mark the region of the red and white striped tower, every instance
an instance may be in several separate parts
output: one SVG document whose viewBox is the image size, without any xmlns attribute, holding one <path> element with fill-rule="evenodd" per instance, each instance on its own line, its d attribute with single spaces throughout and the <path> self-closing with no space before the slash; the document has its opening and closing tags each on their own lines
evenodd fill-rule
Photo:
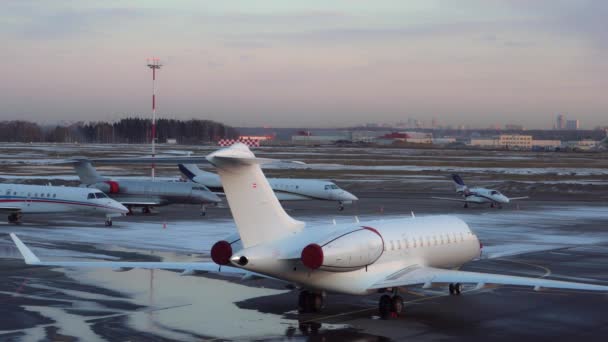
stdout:
<svg viewBox="0 0 608 342">
<path fill-rule="evenodd" d="M 156 105 L 155 94 L 156 90 L 155 85 L 155 80 L 156 70 L 160 70 L 162 64 L 160 64 L 160 59 L 156 58 L 147 59 L 147 65 L 152 71 L 152 121 L 151 134 L 152 154 L 152 158 L 155 158 L 155 153 L 156 131 Z M 151 166 L 151 175 L 153 182 L 155 178 L 155 163 L 153 162 Z"/>
</svg>

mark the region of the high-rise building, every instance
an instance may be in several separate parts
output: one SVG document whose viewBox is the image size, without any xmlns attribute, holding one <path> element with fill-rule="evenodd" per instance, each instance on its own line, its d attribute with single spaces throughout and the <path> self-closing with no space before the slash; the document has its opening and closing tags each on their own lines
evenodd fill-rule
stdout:
<svg viewBox="0 0 608 342">
<path fill-rule="evenodd" d="M 580 128 L 580 124 L 579 120 L 567 120 L 566 122 L 565 129 L 570 130 L 577 130 Z"/>
<path fill-rule="evenodd" d="M 565 118 L 563 114 L 559 114 L 557 117 L 556 124 L 556 129 L 560 130 L 565 129 Z"/>
</svg>

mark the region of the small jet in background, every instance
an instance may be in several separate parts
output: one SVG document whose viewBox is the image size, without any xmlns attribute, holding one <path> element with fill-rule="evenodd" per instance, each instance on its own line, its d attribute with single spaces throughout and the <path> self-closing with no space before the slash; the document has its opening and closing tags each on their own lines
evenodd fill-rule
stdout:
<svg viewBox="0 0 608 342">
<path fill-rule="evenodd" d="M 105 226 L 112 226 L 112 216 L 119 216 L 128 212 L 128 210 L 125 206 L 110 198 L 100 190 L 75 187 L 40 185 L 8 184 L 0 184 L 0 212 L 8 213 L 8 222 L 17 224 L 21 222 L 21 218 L 23 214 L 53 214 L 71 212 L 98 213 L 106 215 Z"/>
<path fill-rule="evenodd" d="M 462 198 L 431 197 L 434 199 L 446 200 L 464 202 L 464 208 L 468 208 L 468 204 L 485 204 L 489 203 L 492 208 L 496 207 L 501 208 L 503 204 L 508 204 L 510 201 L 530 198 L 528 196 L 520 197 L 515 197 L 509 198 L 497 190 L 479 187 L 473 188 L 469 188 L 458 174 L 452 174 L 451 177 L 456 188 L 456 192 L 462 196 Z"/>
<path fill-rule="evenodd" d="M 325 200 L 330 201 L 338 201 L 339 205 L 338 210 L 342 211 L 344 208 L 344 204 L 350 204 L 354 201 L 359 200 L 356 196 L 340 188 L 334 183 L 330 181 L 315 179 L 281 178 L 268 178 L 271 187 L 275 193 L 279 201 Z M 214 192 L 223 194 L 224 192 L 219 175 L 211 172 L 203 171 L 194 164 L 178 164 L 179 169 L 185 177 L 194 182 L 205 186 Z"/>
<path fill-rule="evenodd" d="M 151 213 L 150 207 L 162 206 L 172 204 L 197 204 L 201 205 L 201 215 L 206 215 L 206 205 L 215 205 L 221 202 L 220 198 L 203 185 L 192 183 L 143 180 L 116 180 L 100 175 L 92 165 L 91 160 L 83 159 L 77 159 L 70 161 L 79 177 L 81 183 L 90 188 L 96 188 L 105 192 L 114 199 L 126 206 L 132 215 L 132 207 L 141 207 L 144 214 Z"/>
</svg>

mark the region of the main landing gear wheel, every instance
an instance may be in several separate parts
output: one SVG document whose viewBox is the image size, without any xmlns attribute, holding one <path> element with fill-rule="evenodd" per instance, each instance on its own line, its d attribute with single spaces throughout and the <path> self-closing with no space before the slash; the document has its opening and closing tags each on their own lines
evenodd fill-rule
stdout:
<svg viewBox="0 0 608 342">
<path fill-rule="evenodd" d="M 206 216 L 206 207 L 207 206 L 203 205 L 201 207 L 201 216 Z"/>
<path fill-rule="evenodd" d="M 150 207 L 146 207 L 148 206 L 142 208 L 142 213 L 145 214 L 150 214 L 151 212 L 151 211 Z"/>
<path fill-rule="evenodd" d="M 8 221 L 9 223 L 20 224 L 21 214 L 19 213 L 12 213 L 8 215 Z"/>
<path fill-rule="evenodd" d="M 460 295 L 462 291 L 462 285 L 459 283 L 453 284 L 455 283 L 450 283 L 449 286 L 449 291 L 450 295 Z"/>
<path fill-rule="evenodd" d="M 113 226 L 111 225 L 113 224 L 111 219 L 106 219 L 105 222 L 105 226 L 109 227 Z"/>
<path fill-rule="evenodd" d="M 397 295 L 396 295 L 392 297 L 391 301 L 392 307 L 392 312 L 396 315 L 394 316 L 398 316 L 403 312 L 404 306 L 404 301 L 402 297 Z"/>
<path fill-rule="evenodd" d="M 345 208 L 343 204 L 341 202 L 338 207 L 338 211 L 343 211 Z"/>
<path fill-rule="evenodd" d="M 468 208 L 468 206 L 469 208 L 468 203 L 465 202 L 463 207 L 466 208 Z"/>
<path fill-rule="evenodd" d="M 392 301 L 390 296 L 385 294 L 380 297 L 379 304 L 379 314 L 381 318 L 382 319 L 386 319 L 390 318 L 391 313 L 392 309 Z"/>
<path fill-rule="evenodd" d="M 299 293 L 298 304 L 298 313 L 307 313 L 320 312 L 323 307 L 324 301 L 322 293 L 317 293 L 311 292 L 304 290 Z"/>
<path fill-rule="evenodd" d="M 128 216 L 132 216 L 133 214 L 132 208 L 131 206 L 127 206 L 128 211 L 126 215 Z"/>
</svg>

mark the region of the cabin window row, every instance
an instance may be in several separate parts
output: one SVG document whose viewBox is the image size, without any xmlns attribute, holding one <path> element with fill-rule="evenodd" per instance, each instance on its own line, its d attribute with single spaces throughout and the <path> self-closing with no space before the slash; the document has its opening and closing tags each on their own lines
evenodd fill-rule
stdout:
<svg viewBox="0 0 608 342">
<path fill-rule="evenodd" d="M 422 237 L 418 237 L 410 238 L 406 237 L 401 240 L 390 240 L 390 246 L 385 243 L 385 252 L 390 248 L 390 250 L 396 250 L 414 248 L 435 246 L 454 243 L 460 242 L 464 242 L 464 236 L 462 232 L 458 234 L 454 233 L 452 234 L 444 234 Z"/>
<path fill-rule="evenodd" d="M 27 193 L 27 197 L 32 197 L 39 198 L 37 197 L 46 198 L 56 198 L 56 194 L 54 192 L 53 194 L 49 193 L 32 193 Z M 7 190 L 6 193 L 7 196 L 11 196 L 11 194 L 12 192 L 12 196 L 16 196 L 19 194 L 15 191 Z M 26 196 L 25 192 L 21 192 L 20 195 L 22 196 Z"/>
</svg>

